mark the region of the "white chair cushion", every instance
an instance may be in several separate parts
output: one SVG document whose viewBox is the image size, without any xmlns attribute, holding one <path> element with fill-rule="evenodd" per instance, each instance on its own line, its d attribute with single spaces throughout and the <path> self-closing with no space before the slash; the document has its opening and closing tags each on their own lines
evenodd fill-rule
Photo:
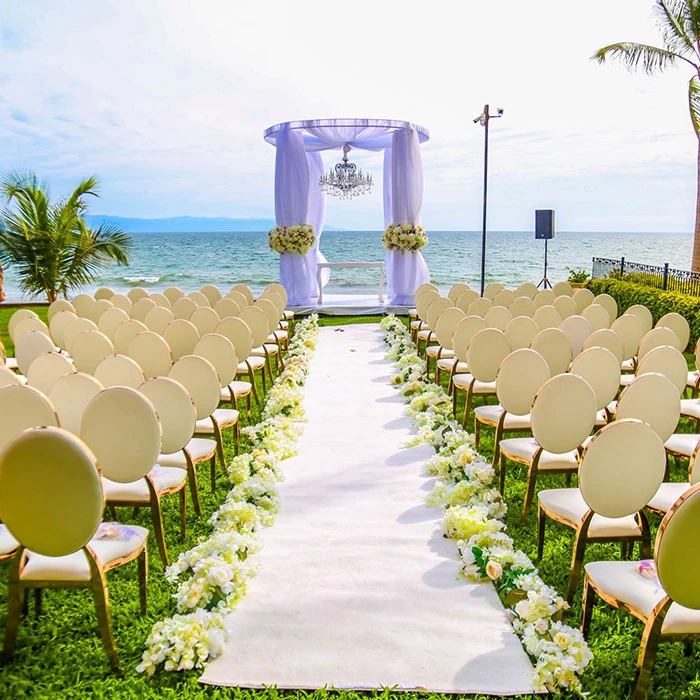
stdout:
<svg viewBox="0 0 700 700">
<path fill-rule="evenodd" d="M 624 387 L 628 385 L 635 379 L 636 379 L 636 375 L 632 374 L 623 374 L 620 378 L 620 387 Z"/>
<path fill-rule="evenodd" d="M 696 383 L 700 380 L 700 371 L 697 370 L 693 371 L 689 371 L 687 375 L 687 386 L 694 387 Z"/>
<path fill-rule="evenodd" d="M 633 359 L 626 359 L 628 360 L 624 360 L 621 364 L 621 371 L 624 372 L 633 372 L 635 367 Z"/>
<path fill-rule="evenodd" d="M 496 386 L 495 382 L 483 382 L 476 380 L 472 388 L 472 394 L 496 394 Z M 472 375 L 468 373 L 464 374 L 457 374 L 453 376 L 453 383 L 455 387 L 467 391 L 471 383 L 474 379 Z"/>
<path fill-rule="evenodd" d="M 232 381 L 227 387 L 221 389 L 220 401 L 230 401 L 229 387 L 236 398 L 244 397 L 250 394 L 252 390 L 252 386 L 250 382 L 240 381 Z"/>
<path fill-rule="evenodd" d="M 90 579 L 90 572 L 87 557 L 82 550 L 66 556 L 58 557 L 48 557 L 27 550 L 27 561 L 20 577 L 23 581 L 39 580 L 86 581 Z M 131 554 L 142 547 L 149 534 L 148 529 L 134 525 L 122 525 L 111 523 L 102 523 L 94 538 L 88 543 L 103 566 L 107 566 L 116 560 Z M 99 536 L 104 532 L 118 535 L 103 537 Z"/>
<path fill-rule="evenodd" d="M 9 370 L 16 371 L 18 370 L 18 366 L 17 359 L 14 357 L 7 357 L 5 360 L 5 365 Z"/>
<path fill-rule="evenodd" d="M 139 479 L 133 482 L 121 483 L 112 481 L 103 477 L 103 490 L 107 501 L 142 502 L 147 504 L 150 500 L 150 493 L 145 479 Z M 158 492 L 163 492 L 181 484 L 186 480 L 187 474 L 185 468 L 175 467 L 166 467 L 156 464 L 149 473 Z"/>
<path fill-rule="evenodd" d="M 420 320 L 414 320 L 413 322 L 412 320 L 410 325 L 412 329 L 417 329 L 421 327 L 422 325 L 422 321 Z"/>
<path fill-rule="evenodd" d="M 539 449 L 539 445 L 534 438 L 526 437 L 521 438 L 512 438 L 500 441 L 500 447 L 501 453 L 507 457 L 524 461 L 529 463 L 534 456 L 535 452 Z M 558 469 L 571 470 L 578 470 L 578 454 L 577 449 L 569 452 L 558 454 L 544 451 L 539 460 L 539 470 L 554 470 Z"/>
<path fill-rule="evenodd" d="M 436 336 L 432 330 L 428 329 L 418 331 L 418 338 L 421 340 L 431 342 L 429 341 L 435 340 Z"/>
<path fill-rule="evenodd" d="M 608 415 L 605 409 L 600 409 L 602 410 L 597 411 L 594 426 L 597 427 L 602 427 L 608 424 Z"/>
<path fill-rule="evenodd" d="M 247 364 L 249 364 L 253 371 L 261 370 L 265 365 L 265 361 L 264 357 L 260 356 L 254 356 L 252 355 L 247 358 L 247 362 L 239 362 L 237 369 L 237 373 L 242 373 L 244 374 L 248 372 L 248 368 Z"/>
<path fill-rule="evenodd" d="M 681 399 L 681 416 L 697 419 L 695 418 L 700 418 L 700 399 Z"/>
<path fill-rule="evenodd" d="M 585 570 L 596 586 L 609 595 L 638 610 L 648 617 L 654 607 L 665 595 L 657 579 L 643 577 L 637 570 L 638 562 L 620 561 L 609 561 L 605 562 L 591 562 L 585 566 Z M 672 603 L 662 626 L 662 634 L 696 634 L 700 632 L 700 610 L 694 610 Z"/>
<path fill-rule="evenodd" d="M 283 313 L 285 319 L 294 319 L 295 315 L 294 312 L 285 310 Z"/>
<path fill-rule="evenodd" d="M 441 357 L 437 362 L 438 367 L 442 370 L 447 371 L 452 371 L 455 362 L 454 358 L 448 358 L 442 359 Z M 466 363 L 459 361 L 455 369 L 455 373 L 468 373 L 468 367 Z"/>
<path fill-rule="evenodd" d="M 674 433 L 665 443 L 665 448 L 670 452 L 684 456 L 689 458 L 692 454 L 697 444 L 700 439 L 700 435 L 696 434 Z"/>
<path fill-rule="evenodd" d="M 666 482 L 661 484 L 660 488 L 648 503 L 649 507 L 660 511 L 667 512 L 679 498 L 682 495 L 690 488 L 691 484 L 687 482 Z"/>
<path fill-rule="evenodd" d="M 454 351 L 452 350 L 446 349 L 439 345 L 435 345 L 433 346 L 429 346 L 426 351 L 427 355 L 431 357 L 437 357 L 439 353 L 441 359 L 443 358 L 447 359 L 450 358 L 454 358 Z"/>
<path fill-rule="evenodd" d="M 503 408 L 499 405 L 488 405 L 484 406 L 480 406 L 475 409 L 475 415 L 479 421 L 488 425 L 496 426 L 503 412 Z M 505 418 L 504 425 L 504 430 L 531 430 L 531 415 L 519 416 L 508 413 Z"/>
<path fill-rule="evenodd" d="M 557 515 L 575 527 L 581 522 L 589 509 L 578 488 L 564 488 L 540 491 L 538 495 L 538 501 L 548 513 Z M 641 530 L 632 514 L 621 518 L 608 518 L 595 514 L 592 519 L 587 535 L 592 538 L 601 537 L 617 537 L 640 536 Z"/>
<path fill-rule="evenodd" d="M 216 449 L 216 441 L 204 438 L 192 438 L 185 447 L 193 462 L 196 463 L 210 459 L 214 456 Z M 187 465 L 185 456 L 182 450 L 171 454 L 163 454 L 159 455 L 157 462 L 159 466 L 176 467 L 182 469 L 186 469 Z"/>
<path fill-rule="evenodd" d="M 216 409 L 213 413 L 221 429 L 233 426 L 238 422 L 239 416 L 239 412 L 234 409 Z M 199 434 L 214 435 L 214 427 L 210 418 L 205 418 L 196 421 L 195 428 L 195 433 Z"/>
<path fill-rule="evenodd" d="M 0 556 L 8 554 L 13 551 L 19 546 L 19 542 L 12 536 L 6 526 L 0 523 Z"/>
</svg>

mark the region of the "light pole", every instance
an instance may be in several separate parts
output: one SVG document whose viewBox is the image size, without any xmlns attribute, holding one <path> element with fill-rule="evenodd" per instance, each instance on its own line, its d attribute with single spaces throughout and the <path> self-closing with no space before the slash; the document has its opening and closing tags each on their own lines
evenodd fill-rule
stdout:
<svg viewBox="0 0 700 700">
<path fill-rule="evenodd" d="M 486 104 L 481 115 L 474 119 L 474 123 L 478 123 L 485 127 L 484 150 L 483 187 L 483 206 L 482 229 L 481 273 L 481 294 L 483 297 L 485 282 L 486 235 L 487 201 L 488 154 L 489 130 L 489 122 L 491 118 L 500 118 L 503 114 L 503 108 L 497 108 L 497 113 L 494 115 L 490 114 L 489 105 Z"/>
</svg>

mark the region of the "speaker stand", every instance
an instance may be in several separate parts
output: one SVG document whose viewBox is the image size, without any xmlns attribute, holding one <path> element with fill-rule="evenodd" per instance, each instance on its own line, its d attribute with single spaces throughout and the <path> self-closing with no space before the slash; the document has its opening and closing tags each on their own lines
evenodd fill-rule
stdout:
<svg viewBox="0 0 700 700">
<path fill-rule="evenodd" d="M 548 252 L 548 239 L 545 239 L 544 244 L 544 268 L 543 277 L 537 286 L 538 290 L 541 286 L 542 289 L 553 288 L 547 276 Z"/>
</svg>

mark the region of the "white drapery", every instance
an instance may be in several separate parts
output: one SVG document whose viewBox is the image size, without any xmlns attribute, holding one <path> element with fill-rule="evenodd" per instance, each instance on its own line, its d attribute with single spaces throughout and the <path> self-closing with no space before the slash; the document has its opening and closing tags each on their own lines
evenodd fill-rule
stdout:
<svg viewBox="0 0 700 700">
<path fill-rule="evenodd" d="M 384 224 L 419 224 L 422 200 L 423 178 L 419 144 L 428 140 L 428 132 L 422 127 L 408 122 L 370 119 L 331 119 L 291 122 L 275 125 L 264 132 L 264 139 L 277 147 L 275 170 L 275 210 L 277 226 L 290 226 L 308 223 L 313 225 L 316 233 L 316 243 L 306 255 L 287 253 L 280 255 L 280 281 L 288 292 L 290 306 L 310 305 L 318 296 L 316 263 L 326 261 L 319 248 L 325 215 L 325 196 L 318 184 L 324 169 L 319 151 L 341 149 L 345 145 L 366 150 L 385 151 L 384 168 Z M 429 281 L 429 273 L 421 252 L 407 253 L 390 250 L 387 254 L 388 303 L 396 305 L 412 304 L 415 290 L 419 285 Z"/>
</svg>

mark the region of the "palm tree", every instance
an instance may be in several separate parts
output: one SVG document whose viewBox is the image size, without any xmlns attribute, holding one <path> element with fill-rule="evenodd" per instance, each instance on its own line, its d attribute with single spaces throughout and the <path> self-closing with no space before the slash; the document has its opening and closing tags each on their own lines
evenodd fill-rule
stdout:
<svg viewBox="0 0 700 700">
<path fill-rule="evenodd" d="M 69 291 L 96 281 L 100 270 L 115 262 L 120 265 L 129 265 L 128 255 L 132 244 L 131 235 L 107 223 L 91 230 L 84 219 L 87 206 L 85 199 L 88 195 L 98 197 L 98 180 L 94 177 L 84 179 L 66 200 L 50 203 L 47 185 L 38 181 L 34 173 L 8 173 L 0 185 L 0 189 L 8 205 L 0 215 L 0 265 L 14 265 L 19 273 L 21 290 L 34 295 L 44 293 L 51 302 L 60 295 L 67 296 Z"/>
<path fill-rule="evenodd" d="M 697 171 L 698 185 L 696 201 L 696 214 L 692 264 L 692 271 L 700 271 L 700 0 L 656 0 L 654 11 L 662 34 L 663 48 L 631 42 L 622 42 L 599 49 L 591 58 L 603 64 L 608 58 L 618 60 L 631 70 L 641 69 L 648 74 L 662 72 L 669 67 L 682 63 L 692 67 L 693 73 L 689 82 L 688 96 L 690 117 L 698 140 L 698 167 Z"/>
</svg>

